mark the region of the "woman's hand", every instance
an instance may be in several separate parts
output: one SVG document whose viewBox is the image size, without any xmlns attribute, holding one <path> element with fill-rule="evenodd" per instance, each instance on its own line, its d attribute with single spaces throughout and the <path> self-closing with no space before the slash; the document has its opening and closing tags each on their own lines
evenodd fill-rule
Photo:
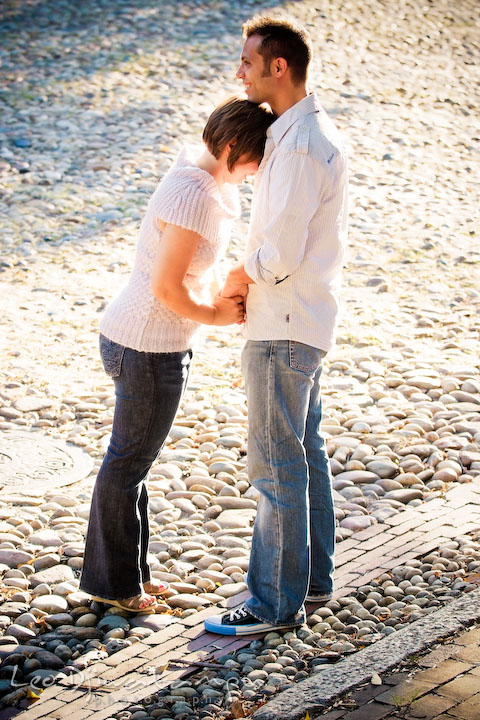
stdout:
<svg viewBox="0 0 480 720">
<path fill-rule="evenodd" d="M 218 293 L 213 300 L 212 303 L 214 310 L 213 318 L 211 324 L 219 326 L 228 325 L 236 323 L 242 323 L 244 320 L 245 307 L 244 309 L 244 298 L 239 295 L 229 298 L 224 298 Z"/>
</svg>

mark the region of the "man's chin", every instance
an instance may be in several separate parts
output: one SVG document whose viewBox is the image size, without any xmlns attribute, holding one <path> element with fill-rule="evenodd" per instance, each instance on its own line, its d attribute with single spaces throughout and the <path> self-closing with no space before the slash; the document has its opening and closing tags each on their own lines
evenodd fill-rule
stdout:
<svg viewBox="0 0 480 720">
<path fill-rule="evenodd" d="M 248 100 L 254 103 L 260 104 L 265 101 L 264 100 L 261 96 L 252 89 L 251 91 L 247 90 L 246 93 Z"/>
</svg>

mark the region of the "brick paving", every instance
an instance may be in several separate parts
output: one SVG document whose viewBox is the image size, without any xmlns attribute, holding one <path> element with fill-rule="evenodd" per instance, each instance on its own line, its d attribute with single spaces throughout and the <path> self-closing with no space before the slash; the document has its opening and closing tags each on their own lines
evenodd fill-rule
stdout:
<svg viewBox="0 0 480 720">
<path fill-rule="evenodd" d="M 91 666 L 81 673 L 64 679 L 44 691 L 40 699 L 16 716 L 20 720 L 52 719 L 85 720 L 103 720 L 169 685 L 175 680 L 197 670 L 199 666 L 174 663 L 179 659 L 189 663 L 211 662 L 226 653 L 247 645 L 259 635 L 242 638 L 216 636 L 203 630 L 203 621 L 208 615 L 241 604 L 244 594 L 222 602 L 218 608 L 208 608 L 184 620 L 176 619 L 169 625 L 141 641 Z M 334 710 L 322 715 L 323 720 L 376 720 L 399 717 L 409 720 L 480 720 L 480 627 L 463 634 L 452 643 L 434 650 L 421 660 L 423 669 L 410 678 L 402 679 L 398 673 L 383 685 L 360 690 L 352 696 L 358 706 L 354 709 Z M 480 482 L 454 487 L 443 496 L 416 508 L 408 508 L 384 523 L 361 531 L 339 545 L 335 578 L 336 597 L 347 595 L 363 584 L 394 567 L 426 553 L 452 538 L 480 528 Z"/>
<path fill-rule="evenodd" d="M 328 711 L 320 716 L 322 720 L 392 720 L 397 717 L 406 720 L 480 720 L 480 625 L 465 631 L 448 643 L 431 651 L 417 661 L 418 665 L 411 673 L 393 673 L 382 679 L 383 684 L 360 689 L 348 695 L 348 702 L 340 702 L 341 707 L 348 704 L 348 709 L 336 709 Z M 471 651 L 470 659 L 465 662 L 463 652 L 468 647 Z"/>
</svg>

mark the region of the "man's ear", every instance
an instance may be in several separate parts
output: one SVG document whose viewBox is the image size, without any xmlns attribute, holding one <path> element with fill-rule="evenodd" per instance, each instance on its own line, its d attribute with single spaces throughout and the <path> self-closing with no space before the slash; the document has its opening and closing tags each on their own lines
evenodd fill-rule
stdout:
<svg viewBox="0 0 480 720">
<path fill-rule="evenodd" d="M 286 60 L 282 57 L 278 57 L 273 60 L 271 66 L 272 74 L 276 77 L 281 77 L 285 74 L 288 69 L 288 65 Z"/>
</svg>

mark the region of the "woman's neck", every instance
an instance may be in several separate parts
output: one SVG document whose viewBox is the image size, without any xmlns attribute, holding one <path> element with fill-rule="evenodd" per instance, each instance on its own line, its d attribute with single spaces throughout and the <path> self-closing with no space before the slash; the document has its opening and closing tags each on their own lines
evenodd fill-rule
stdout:
<svg viewBox="0 0 480 720">
<path fill-rule="evenodd" d="M 223 169 L 223 164 L 206 149 L 205 149 L 201 155 L 197 158 L 196 163 L 199 168 L 209 173 L 220 188 L 225 182 Z"/>
</svg>

